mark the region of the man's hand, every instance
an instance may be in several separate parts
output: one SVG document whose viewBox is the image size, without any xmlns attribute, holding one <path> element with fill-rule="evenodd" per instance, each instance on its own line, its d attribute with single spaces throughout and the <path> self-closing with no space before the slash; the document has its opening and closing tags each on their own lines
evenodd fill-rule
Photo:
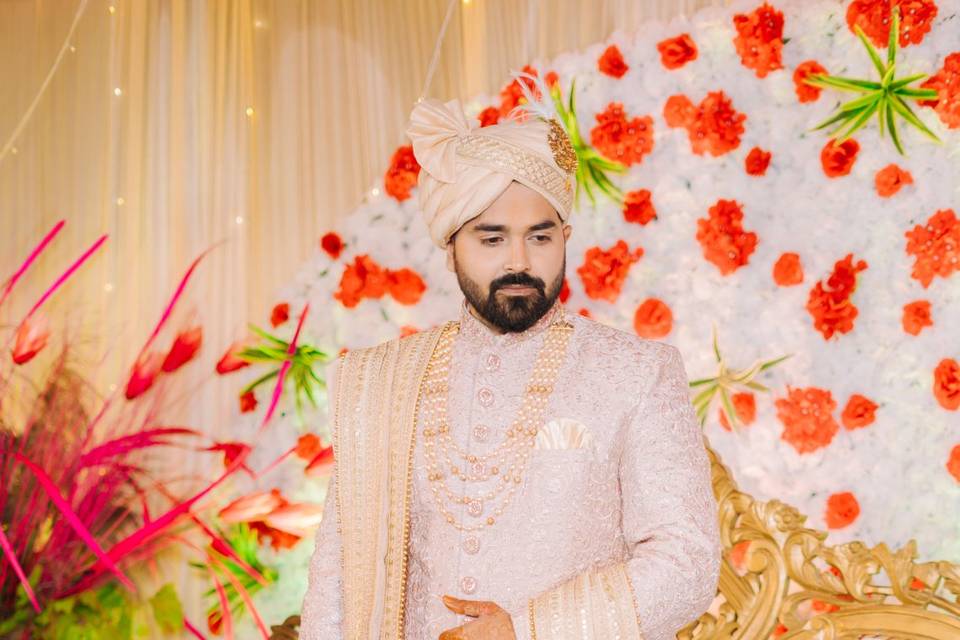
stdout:
<svg viewBox="0 0 960 640">
<path fill-rule="evenodd" d="M 438 640 L 516 640 L 511 616 L 503 609 L 493 602 L 485 601 L 464 600 L 444 595 L 443 600 L 445 605 L 451 610 L 457 613 L 477 618 L 465 625 L 442 632 Z"/>
</svg>

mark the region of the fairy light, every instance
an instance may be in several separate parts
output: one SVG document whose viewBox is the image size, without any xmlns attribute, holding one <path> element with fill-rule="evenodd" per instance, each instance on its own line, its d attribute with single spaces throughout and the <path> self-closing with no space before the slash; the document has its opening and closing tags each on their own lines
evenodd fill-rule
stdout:
<svg viewBox="0 0 960 640">
<path fill-rule="evenodd" d="M 119 97 L 122 96 L 122 92 L 123 93 L 121 88 L 117 87 L 118 88 L 115 88 L 113 92 L 115 96 Z"/>
<path fill-rule="evenodd" d="M 114 5 L 110 5 L 109 7 L 108 5 L 108 12 L 112 15 L 114 15 L 116 12 L 116 8 Z"/>
<path fill-rule="evenodd" d="M 255 113 L 254 107 L 248 106 L 245 111 L 247 117 L 252 117 Z"/>
<path fill-rule="evenodd" d="M 116 200 L 117 207 L 118 206 L 124 206 L 125 202 L 125 199 L 122 197 L 118 197 Z"/>
<path fill-rule="evenodd" d="M 243 217 L 241 216 L 236 216 L 235 221 L 237 225 L 242 225 L 244 221 Z"/>
<path fill-rule="evenodd" d="M 114 289 L 114 286 L 112 282 L 109 282 L 105 283 L 103 288 L 105 293 L 112 293 Z"/>
<path fill-rule="evenodd" d="M 379 195 L 380 191 L 379 188 L 374 187 L 370 192 L 372 196 L 376 196 Z"/>
<path fill-rule="evenodd" d="M 70 45 L 69 50 L 71 53 L 75 53 L 76 51 L 76 46 L 74 45 Z"/>
</svg>

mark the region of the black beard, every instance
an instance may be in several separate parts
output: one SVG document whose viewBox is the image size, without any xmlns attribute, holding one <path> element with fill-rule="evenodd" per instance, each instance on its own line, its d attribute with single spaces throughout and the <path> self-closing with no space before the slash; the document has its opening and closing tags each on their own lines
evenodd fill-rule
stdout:
<svg viewBox="0 0 960 640">
<path fill-rule="evenodd" d="M 504 332 L 517 333 L 529 329 L 552 308 L 560 293 L 566 269 L 565 255 L 563 265 L 547 292 L 543 281 L 526 273 L 508 274 L 491 282 L 489 293 L 485 296 L 481 288 L 477 283 L 461 273 L 460 269 L 456 268 L 457 280 L 467 300 L 477 313 L 489 323 Z M 499 289 L 511 285 L 531 286 L 535 291 L 526 295 L 496 295 Z"/>
</svg>

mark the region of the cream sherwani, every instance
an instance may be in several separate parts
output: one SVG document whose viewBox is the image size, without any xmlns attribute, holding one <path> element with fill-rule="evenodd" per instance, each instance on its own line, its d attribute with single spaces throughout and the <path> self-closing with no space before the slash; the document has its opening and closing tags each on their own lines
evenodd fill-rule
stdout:
<svg viewBox="0 0 960 640">
<path fill-rule="evenodd" d="M 717 589 L 721 550 L 708 456 L 689 396 L 688 380 L 679 351 L 671 345 L 644 339 L 567 312 L 566 319 L 573 327 L 566 356 L 544 415 L 544 423 L 512 503 L 493 526 L 474 533 L 459 532 L 440 515 L 427 481 L 421 435 L 423 414 L 416 411 L 406 512 L 408 548 L 393 558 L 405 558 L 403 575 L 394 579 L 403 592 L 400 606 L 387 604 L 363 632 L 351 631 L 344 601 L 344 572 L 357 571 L 358 552 L 343 553 L 345 529 L 337 515 L 352 504 L 336 503 L 338 468 L 349 453 L 339 451 L 311 566 L 300 631 L 302 640 L 397 638 L 401 625 L 404 639 L 435 640 L 442 631 L 472 620 L 449 611 L 440 599 L 443 594 L 497 602 L 511 614 L 518 639 L 666 639 L 709 608 Z M 535 326 L 519 334 L 495 334 L 461 306 L 460 330 L 453 342 L 448 413 L 452 439 L 473 453 L 484 454 L 498 445 L 521 405 L 525 386 L 549 326 L 561 309 L 559 301 Z M 336 378 L 343 363 L 338 360 L 328 371 L 330 399 L 337 399 L 336 386 L 358 383 Z M 447 505 L 466 524 L 476 521 L 464 505 Z M 462 495 L 472 485 L 453 477 L 450 488 Z M 398 563 L 388 560 L 380 574 L 396 574 Z M 354 424 L 358 435 L 366 427 Z"/>
</svg>

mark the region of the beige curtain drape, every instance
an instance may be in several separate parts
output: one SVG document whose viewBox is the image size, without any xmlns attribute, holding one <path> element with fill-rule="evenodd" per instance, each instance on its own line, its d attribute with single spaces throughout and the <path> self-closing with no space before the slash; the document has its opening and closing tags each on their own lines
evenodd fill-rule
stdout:
<svg viewBox="0 0 960 640">
<path fill-rule="evenodd" d="M 384 171 L 423 83 L 449 0 L 88 0 L 71 38 L 65 39 L 82 0 L 0 0 L 0 149 L 34 101 L 63 44 L 67 52 L 0 165 L 0 279 L 5 278 L 37 240 L 61 217 L 69 222 L 56 247 L 30 274 L 34 296 L 102 233 L 111 235 L 105 248 L 54 301 L 47 311 L 78 319 L 79 335 L 105 339 L 112 349 L 92 353 L 99 386 L 118 385 L 191 258 L 220 242 L 198 273 L 190 297 L 197 302 L 207 350 L 220 350 L 241 334 L 247 321 L 265 322 L 276 293 L 317 246 L 318 238 L 351 211 Z M 456 0 L 429 94 L 442 99 L 497 93 L 512 68 L 604 39 L 617 28 L 629 32 L 646 19 L 667 19 L 722 0 Z M 235 390 L 226 385 L 205 385 L 192 400 L 190 422 L 223 437 L 236 410 Z M 17 320 L 36 297 L 22 296 L 0 311 L 0 325 Z M 193 620 L 204 620 L 193 606 Z"/>
</svg>

